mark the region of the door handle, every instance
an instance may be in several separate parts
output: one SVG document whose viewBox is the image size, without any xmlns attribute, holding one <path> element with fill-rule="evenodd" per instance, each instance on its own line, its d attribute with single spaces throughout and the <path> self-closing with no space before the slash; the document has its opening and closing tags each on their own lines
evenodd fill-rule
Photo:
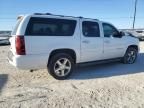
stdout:
<svg viewBox="0 0 144 108">
<path fill-rule="evenodd" d="M 111 42 L 107 40 L 103 42 L 109 44 Z"/>
<path fill-rule="evenodd" d="M 83 40 L 82 42 L 87 44 L 91 42 L 87 40 Z"/>
</svg>

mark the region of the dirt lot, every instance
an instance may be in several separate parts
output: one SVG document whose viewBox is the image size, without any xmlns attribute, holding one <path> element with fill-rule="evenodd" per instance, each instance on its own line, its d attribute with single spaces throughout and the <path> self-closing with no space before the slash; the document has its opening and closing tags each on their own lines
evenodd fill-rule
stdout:
<svg viewBox="0 0 144 108">
<path fill-rule="evenodd" d="M 60 81 L 56 80 L 49 75 L 46 70 L 39 70 L 32 72 L 17 69 L 9 64 L 6 59 L 7 53 L 10 46 L 0 46 L 0 108 L 55 108 L 53 107 L 60 108 L 144 108 L 144 41 L 141 45 L 141 50 L 136 63 L 131 65 L 127 65 L 119 63 L 120 62 L 114 63 L 104 64 L 77 68 L 70 78 L 68 80 Z"/>
</svg>

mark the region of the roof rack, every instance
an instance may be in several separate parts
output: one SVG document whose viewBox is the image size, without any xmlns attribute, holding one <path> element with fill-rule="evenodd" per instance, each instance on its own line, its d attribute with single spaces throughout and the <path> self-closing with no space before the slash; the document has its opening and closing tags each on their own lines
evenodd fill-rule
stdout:
<svg viewBox="0 0 144 108">
<path fill-rule="evenodd" d="M 34 15 L 50 15 L 55 16 L 66 17 L 79 18 L 89 19 L 98 20 L 98 19 L 89 18 L 85 18 L 81 16 L 77 17 L 71 16 L 61 15 L 57 15 L 50 13 L 34 13 Z"/>
<path fill-rule="evenodd" d="M 34 15 L 53 15 L 50 13 L 34 13 Z"/>
</svg>

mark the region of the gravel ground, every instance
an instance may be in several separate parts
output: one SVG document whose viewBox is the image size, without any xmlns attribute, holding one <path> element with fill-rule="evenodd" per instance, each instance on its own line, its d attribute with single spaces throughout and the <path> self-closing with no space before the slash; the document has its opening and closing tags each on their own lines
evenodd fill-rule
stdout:
<svg viewBox="0 0 144 108">
<path fill-rule="evenodd" d="M 19 70 L 9 64 L 6 59 L 9 46 L 0 46 L 0 108 L 144 108 L 144 41 L 141 45 L 141 50 L 137 60 L 135 64 L 128 65 L 117 62 L 116 63 L 112 63 L 96 65 L 83 67 L 79 67 L 74 71 L 72 75 L 68 80 L 60 81 L 54 79 L 48 74 L 46 69 L 34 71 L 35 72 L 31 72 L 24 70 Z"/>
</svg>

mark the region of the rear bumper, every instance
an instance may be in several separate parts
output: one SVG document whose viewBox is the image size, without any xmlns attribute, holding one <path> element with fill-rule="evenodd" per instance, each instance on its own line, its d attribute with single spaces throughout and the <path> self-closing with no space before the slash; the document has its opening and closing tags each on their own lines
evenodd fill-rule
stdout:
<svg viewBox="0 0 144 108">
<path fill-rule="evenodd" d="M 48 57 L 49 56 L 45 54 L 31 55 L 14 55 L 11 53 L 9 53 L 8 56 L 8 60 L 10 64 L 20 69 L 30 70 L 31 69 L 42 69 L 47 68 Z"/>
</svg>

